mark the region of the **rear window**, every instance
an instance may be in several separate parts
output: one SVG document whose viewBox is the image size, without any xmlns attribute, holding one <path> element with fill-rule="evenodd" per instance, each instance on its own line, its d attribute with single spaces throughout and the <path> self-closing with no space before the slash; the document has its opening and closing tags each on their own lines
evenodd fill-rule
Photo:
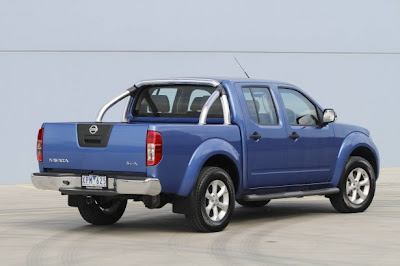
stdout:
<svg viewBox="0 0 400 266">
<path fill-rule="evenodd" d="M 213 92 L 215 91 L 215 88 L 210 87 L 192 86 L 164 86 L 162 87 L 149 87 L 145 88 L 140 91 L 132 113 L 134 117 L 166 117 L 199 118 L 202 109 L 205 103 Z M 210 118 L 222 118 L 223 114 L 220 99 L 218 98 L 210 108 L 208 116 Z"/>
</svg>

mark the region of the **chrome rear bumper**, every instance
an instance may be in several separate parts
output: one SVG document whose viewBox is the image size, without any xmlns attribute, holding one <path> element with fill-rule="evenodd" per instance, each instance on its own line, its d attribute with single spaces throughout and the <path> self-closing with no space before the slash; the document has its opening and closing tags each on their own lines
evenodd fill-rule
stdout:
<svg viewBox="0 0 400 266">
<path fill-rule="evenodd" d="M 126 179 L 119 177 L 118 178 L 108 177 L 108 189 L 96 190 L 89 190 L 81 186 L 81 177 L 80 175 L 64 173 L 35 173 L 31 175 L 32 183 L 36 188 L 46 190 L 53 190 L 62 192 L 69 191 L 73 192 L 76 195 L 87 195 L 89 191 L 95 195 L 97 190 L 99 194 L 109 193 L 107 194 L 124 195 L 146 195 L 155 196 L 161 193 L 161 185 L 158 179 L 141 177 L 140 178 L 130 177 Z"/>
</svg>

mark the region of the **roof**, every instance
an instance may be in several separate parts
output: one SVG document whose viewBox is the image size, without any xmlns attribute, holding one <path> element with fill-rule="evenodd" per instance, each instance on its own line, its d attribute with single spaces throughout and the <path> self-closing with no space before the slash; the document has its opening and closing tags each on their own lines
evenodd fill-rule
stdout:
<svg viewBox="0 0 400 266">
<path fill-rule="evenodd" d="M 134 85 L 137 87 L 148 86 L 153 85 L 157 85 L 164 84 L 162 85 L 175 84 L 200 85 L 204 85 L 208 86 L 217 87 L 221 83 L 225 81 L 229 81 L 233 83 L 240 82 L 264 83 L 276 83 L 289 85 L 293 86 L 294 85 L 284 82 L 270 80 L 256 79 L 243 78 L 227 77 L 179 77 L 177 78 L 153 79 L 140 81 Z"/>
</svg>

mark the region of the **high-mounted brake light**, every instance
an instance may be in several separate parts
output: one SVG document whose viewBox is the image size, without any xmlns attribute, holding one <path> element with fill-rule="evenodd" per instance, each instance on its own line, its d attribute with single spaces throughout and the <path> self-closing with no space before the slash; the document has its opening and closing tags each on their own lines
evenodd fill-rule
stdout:
<svg viewBox="0 0 400 266">
<path fill-rule="evenodd" d="M 38 133 L 37 142 L 37 160 L 40 162 L 44 161 L 43 160 L 43 138 L 44 128 L 41 128 Z"/>
<path fill-rule="evenodd" d="M 146 148 L 147 148 L 146 154 L 147 162 L 147 166 L 152 166 L 156 165 L 161 161 L 162 157 L 162 136 L 159 132 L 153 131 L 148 131 L 147 134 Z"/>
</svg>

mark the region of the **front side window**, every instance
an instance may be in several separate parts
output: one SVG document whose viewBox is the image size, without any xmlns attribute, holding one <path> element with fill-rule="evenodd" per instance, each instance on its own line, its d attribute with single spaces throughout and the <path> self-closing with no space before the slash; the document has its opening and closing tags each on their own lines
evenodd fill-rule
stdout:
<svg viewBox="0 0 400 266">
<path fill-rule="evenodd" d="M 263 125 L 278 125 L 278 120 L 276 110 L 271 94 L 268 88 L 262 87 L 244 87 L 242 89 L 246 103 L 249 115 L 251 120 L 258 124 Z"/>
<path fill-rule="evenodd" d="M 317 110 L 313 103 L 309 100 L 302 94 L 296 90 L 283 88 L 279 88 L 279 91 L 283 100 L 288 118 L 290 125 L 311 126 L 318 125 L 318 117 Z"/>
</svg>

